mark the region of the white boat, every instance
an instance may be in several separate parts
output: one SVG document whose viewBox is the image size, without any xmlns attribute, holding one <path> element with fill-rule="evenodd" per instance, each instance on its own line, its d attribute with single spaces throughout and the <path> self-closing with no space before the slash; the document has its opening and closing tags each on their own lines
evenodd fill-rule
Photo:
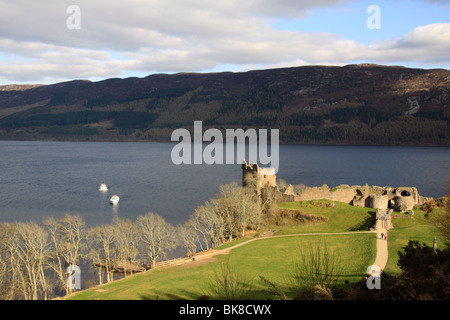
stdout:
<svg viewBox="0 0 450 320">
<path fill-rule="evenodd" d="M 120 199 L 117 195 L 113 195 L 110 200 L 110 203 L 113 204 L 118 204 Z"/>
<path fill-rule="evenodd" d="M 98 188 L 99 191 L 107 191 L 108 189 L 109 188 L 105 185 L 107 184 L 101 184 Z"/>
</svg>

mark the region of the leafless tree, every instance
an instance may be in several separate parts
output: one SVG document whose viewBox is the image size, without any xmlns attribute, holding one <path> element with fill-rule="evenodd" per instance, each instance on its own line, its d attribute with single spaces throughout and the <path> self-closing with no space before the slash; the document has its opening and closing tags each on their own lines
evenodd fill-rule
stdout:
<svg viewBox="0 0 450 320">
<path fill-rule="evenodd" d="M 261 203 L 257 193 L 251 188 L 238 186 L 236 182 L 231 183 L 220 186 L 220 193 L 213 199 L 206 202 L 201 206 L 197 208 L 186 223 L 185 226 L 193 229 L 200 235 L 201 241 L 198 242 L 202 250 L 204 245 L 208 251 L 210 246 L 215 247 L 226 241 L 231 241 L 233 238 L 242 237 L 247 229 L 259 229 L 262 222 L 262 218 Z"/>
<path fill-rule="evenodd" d="M 47 299 L 49 287 L 45 277 L 45 267 L 49 257 L 48 246 L 48 235 L 45 230 L 35 222 L 31 222 L 25 223 L 21 222 L 17 224 L 14 236 L 15 259 L 14 262 L 16 271 L 18 271 L 21 282 L 22 294 L 24 299 L 28 300 Z"/>
<path fill-rule="evenodd" d="M 277 180 L 277 185 L 280 191 L 284 192 L 285 190 L 289 185 L 286 181 L 285 179 L 280 178 L 278 179 Z"/>
<path fill-rule="evenodd" d="M 224 223 L 223 230 L 223 236 L 228 240 L 226 241 L 230 241 L 239 233 L 236 231 L 240 229 L 239 225 L 238 212 L 236 206 L 237 205 L 236 200 L 233 196 L 234 192 L 238 185 L 234 182 L 232 183 L 219 186 L 220 193 L 214 201 L 217 215 L 222 219 Z"/>
<path fill-rule="evenodd" d="M 116 217 L 113 222 L 114 247 L 116 251 L 117 259 L 117 264 L 119 264 L 123 267 L 124 271 L 124 275 L 127 276 L 127 268 L 132 275 L 132 266 L 136 264 L 137 258 L 139 254 L 139 247 L 140 237 L 138 228 L 136 223 L 128 219 L 120 218 Z"/>
<path fill-rule="evenodd" d="M 140 235 L 144 245 L 146 254 L 148 255 L 152 267 L 156 266 L 158 258 L 168 253 L 168 252 L 176 247 L 175 234 L 175 229 L 171 224 L 167 222 L 160 216 L 151 212 L 147 213 L 147 214 L 139 216 L 136 221 L 138 226 Z"/>
<path fill-rule="evenodd" d="M 99 280 L 100 284 L 103 283 L 102 272 L 103 267 L 106 272 L 107 283 L 114 280 L 114 272 L 115 254 L 113 246 L 114 238 L 114 229 L 112 225 L 99 225 L 97 226 L 91 227 L 88 231 L 89 246 L 90 250 L 89 254 L 94 262 L 98 262 L 100 264 L 99 271 Z"/>
<path fill-rule="evenodd" d="M 261 213 L 261 224 L 268 224 L 273 223 L 274 218 L 276 218 L 277 214 L 277 203 L 280 198 L 280 193 L 278 187 L 265 186 L 265 187 L 261 189 L 260 205 Z"/>
<path fill-rule="evenodd" d="M 14 299 L 19 296 L 17 294 L 19 287 L 19 272 L 17 269 L 17 264 L 15 261 L 16 257 L 15 252 L 16 252 L 15 243 L 15 234 L 16 224 L 12 223 L 0 223 L 0 254 L 2 257 L 2 281 L 1 279 L 2 284 L 0 288 L 0 299 L 6 300 L 10 300 Z"/>
<path fill-rule="evenodd" d="M 180 241 L 187 250 L 189 252 L 193 255 L 197 252 L 197 250 L 200 241 L 199 234 L 194 228 L 187 223 L 185 223 L 185 224 L 177 226 L 176 233 Z"/>
<path fill-rule="evenodd" d="M 258 196 L 254 192 L 250 190 L 245 188 L 238 187 L 234 190 L 233 194 L 237 208 L 238 225 L 242 232 L 241 236 L 244 237 L 246 229 L 258 230 L 261 226 L 262 218 L 262 214 L 260 200 Z"/>
<path fill-rule="evenodd" d="M 0 298 L 4 295 L 1 293 L 2 287 L 3 289 L 5 282 L 6 284 L 6 270 L 7 266 L 6 263 L 3 258 L 1 252 L 0 255 Z"/>
<path fill-rule="evenodd" d="M 220 186 L 220 193 L 217 197 L 219 210 L 218 211 L 222 216 L 225 223 L 227 236 L 230 241 L 234 237 L 244 236 L 246 228 L 250 228 L 255 229 L 259 228 L 261 221 L 261 209 L 258 196 L 251 188 L 242 188 L 232 181 L 232 183 Z"/>
<path fill-rule="evenodd" d="M 210 247 L 210 245 L 214 247 L 222 243 L 223 237 L 224 222 L 221 215 L 218 212 L 218 207 L 216 203 L 217 201 L 212 200 L 207 202 L 203 205 L 197 208 L 186 223 L 186 225 L 190 227 L 200 234 L 202 239 L 198 243 L 203 251 L 203 245 L 205 245 L 207 251 Z"/>
<path fill-rule="evenodd" d="M 67 295 L 71 291 L 67 285 L 67 276 L 66 271 L 68 266 L 73 265 L 77 265 L 79 262 L 80 254 L 84 252 L 86 248 L 85 244 L 86 234 L 85 221 L 78 215 L 74 215 L 66 214 L 63 218 L 57 219 L 53 217 L 45 218 L 43 222 L 49 231 L 52 257 L 50 264 L 51 268 L 56 272 L 60 285 L 65 291 Z"/>
</svg>

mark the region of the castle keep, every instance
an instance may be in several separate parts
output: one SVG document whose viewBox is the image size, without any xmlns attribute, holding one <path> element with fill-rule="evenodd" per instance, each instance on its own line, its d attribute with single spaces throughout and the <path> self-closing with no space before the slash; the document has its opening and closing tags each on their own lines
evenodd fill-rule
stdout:
<svg viewBox="0 0 450 320">
<path fill-rule="evenodd" d="M 343 185 L 330 189 L 326 184 L 321 187 L 304 187 L 299 193 L 295 193 L 292 184 L 281 190 L 277 187 L 275 170 L 271 169 L 260 168 L 257 164 L 247 164 L 245 161 L 242 165 L 242 186 L 247 187 L 254 187 L 257 191 L 259 195 L 262 188 L 269 186 L 276 188 L 282 197 L 282 201 L 305 201 L 325 199 L 333 201 L 345 202 L 354 206 L 360 206 L 378 209 L 393 209 L 400 212 L 408 212 L 412 210 L 415 205 L 421 205 L 433 199 L 419 195 L 417 188 L 413 187 L 405 187 L 393 188 L 388 186 L 384 187 L 366 185 L 362 186 L 354 185 L 355 186 Z"/>
<path fill-rule="evenodd" d="M 275 169 L 271 168 L 262 168 L 257 165 L 259 164 L 247 164 L 245 160 L 242 166 L 242 187 L 252 187 L 256 189 L 259 195 L 262 188 L 268 186 L 273 187 L 277 187 Z"/>
</svg>

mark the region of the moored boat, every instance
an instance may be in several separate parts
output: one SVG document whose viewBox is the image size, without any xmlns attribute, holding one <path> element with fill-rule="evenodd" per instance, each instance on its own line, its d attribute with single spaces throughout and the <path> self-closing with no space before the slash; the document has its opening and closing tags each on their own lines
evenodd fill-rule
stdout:
<svg viewBox="0 0 450 320">
<path fill-rule="evenodd" d="M 120 199 L 117 195 L 113 195 L 110 200 L 110 203 L 113 204 L 118 204 Z"/>
</svg>

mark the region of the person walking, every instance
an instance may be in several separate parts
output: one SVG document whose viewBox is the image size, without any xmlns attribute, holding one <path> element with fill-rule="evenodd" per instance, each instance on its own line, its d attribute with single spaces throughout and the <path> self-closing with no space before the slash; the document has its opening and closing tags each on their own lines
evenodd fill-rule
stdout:
<svg viewBox="0 0 450 320">
<path fill-rule="evenodd" d="M 385 238 L 384 237 L 384 233 L 381 233 L 381 239 Z"/>
</svg>

